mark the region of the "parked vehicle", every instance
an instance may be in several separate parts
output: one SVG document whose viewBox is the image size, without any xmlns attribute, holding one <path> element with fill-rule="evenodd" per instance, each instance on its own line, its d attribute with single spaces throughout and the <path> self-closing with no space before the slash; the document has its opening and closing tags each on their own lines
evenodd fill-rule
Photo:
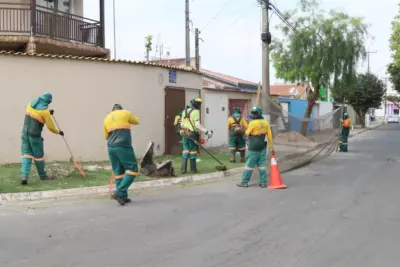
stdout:
<svg viewBox="0 0 400 267">
<path fill-rule="evenodd" d="M 399 123 L 399 116 L 389 116 L 388 119 L 388 123 Z"/>
</svg>

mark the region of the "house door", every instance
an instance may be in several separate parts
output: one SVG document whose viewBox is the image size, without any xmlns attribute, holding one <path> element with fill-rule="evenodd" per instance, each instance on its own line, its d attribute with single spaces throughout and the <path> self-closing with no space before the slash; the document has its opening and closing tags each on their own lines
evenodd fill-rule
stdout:
<svg viewBox="0 0 400 267">
<path fill-rule="evenodd" d="M 185 90 L 177 88 L 166 87 L 165 90 L 165 122 L 164 120 L 165 126 L 165 154 L 177 154 L 181 153 L 181 150 L 178 138 L 174 124 L 174 120 L 176 115 L 180 109 L 185 107 Z"/>
<path fill-rule="evenodd" d="M 242 116 L 247 119 L 249 111 L 248 110 L 248 106 L 249 100 L 245 99 L 229 99 L 229 116 L 231 115 L 235 107 L 240 107 L 242 111 Z"/>
</svg>

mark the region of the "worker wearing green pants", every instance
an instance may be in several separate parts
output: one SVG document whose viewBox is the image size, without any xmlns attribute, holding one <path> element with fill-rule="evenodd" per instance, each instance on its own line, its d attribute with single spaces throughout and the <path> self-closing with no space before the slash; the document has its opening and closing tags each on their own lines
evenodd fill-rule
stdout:
<svg viewBox="0 0 400 267">
<path fill-rule="evenodd" d="M 22 142 L 21 147 L 22 156 L 21 177 L 21 185 L 28 185 L 28 180 L 33 160 L 35 163 L 40 180 L 50 180 L 54 177 L 48 177 L 46 173 L 45 167 L 43 143 L 42 132 L 45 124 L 52 133 L 64 136 L 64 133 L 55 127 L 51 117 L 54 112 L 53 110 L 48 110 L 48 106 L 52 101 L 52 94 L 48 93 L 45 93 L 28 104 L 26 110 L 21 139 Z"/>
<path fill-rule="evenodd" d="M 131 128 L 130 130 L 131 125 L 139 125 L 139 120 L 131 112 L 124 110 L 120 104 L 115 104 L 111 113 L 108 114 L 104 120 L 104 134 L 108 147 L 108 153 L 112 169 L 115 176 L 116 191 L 114 192 L 113 197 L 121 206 L 132 201 L 128 197 L 128 189 L 138 175 L 138 167 L 136 157 L 132 145 Z"/>
<path fill-rule="evenodd" d="M 254 169 L 258 167 L 260 174 L 260 187 L 264 188 L 267 186 L 266 173 L 266 148 L 268 144 L 272 154 L 275 154 L 273 147 L 272 133 L 271 128 L 269 122 L 263 119 L 262 114 L 262 109 L 259 107 L 252 107 L 251 112 L 253 119 L 249 124 L 245 134 L 248 136 L 248 149 L 246 157 L 246 162 L 245 169 L 242 176 L 242 180 L 240 184 L 237 184 L 237 186 L 242 187 L 247 187 L 252 175 Z M 265 141 L 266 137 L 268 141 Z"/>
<path fill-rule="evenodd" d="M 186 174 L 187 170 L 187 163 L 190 159 L 190 173 L 197 173 L 197 157 L 199 146 L 195 143 L 199 141 L 200 132 L 205 133 L 208 137 L 212 137 L 213 131 L 208 131 L 201 125 L 200 120 L 200 114 L 202 99 L 196 98 L 192 99 L 190 103 L 182 113 L 181 132 L 183 139 L 182 143 L 183 145 L 182 157 L 181 172 Z"/>
</svg>

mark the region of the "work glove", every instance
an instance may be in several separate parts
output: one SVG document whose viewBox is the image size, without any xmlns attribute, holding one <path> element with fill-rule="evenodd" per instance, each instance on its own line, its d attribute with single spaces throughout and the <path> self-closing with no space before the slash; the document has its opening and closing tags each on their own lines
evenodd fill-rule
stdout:
<svg viewBox="0 0 400 267">
<path fill-rule="evenodd" d="M 271 148 L 270 151 L 271 155 L 276 155 L 274 148 Z"/>
<path fill-rule="evenodd" d="M 59 135 L 64 136 L 64 132 L 62 131 L 60 131 Z"/>
<path fill-rule="evenodd" d="M 49 110 L 50 114 L 53 115 L 54 114 L 54 110 L 50 109 L 52 110 Z"/>
<path fill-rule="evenodd" d="M 213 134 L 213 131 L 207 131 L 206 134 L 209 138 L 211 138 Z"/>
</svg>

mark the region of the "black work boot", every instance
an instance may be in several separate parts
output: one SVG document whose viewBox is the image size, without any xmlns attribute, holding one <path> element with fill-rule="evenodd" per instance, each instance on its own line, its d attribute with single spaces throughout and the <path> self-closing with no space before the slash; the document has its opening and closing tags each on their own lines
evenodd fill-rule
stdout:
<svg viewBox="0 0 400 267">
<path fill-rule="evenodd" d="M 21 184 L 23 185 L 27 185 L 28 183 L 28 177 L 22 177 L 21 180 Z"/>
<path fill-rule="evenodd" d="M 240 183 L 236 185 L 239 187 L 248 188 L 248 184 Z"/>
<path fill-rule="evenodd" d="M 48 175 L 44 176 L 41 176 L 40 179 L 42 181 L 46 181 L 55 180 L 55 177 L 51 176 L 46 176 Z"/>
<path fill-rule="evenodd" d="M 124 199 L 120 197 L 115 194 L 114 195 L 113 193 L 112 198 L 118 202 L 121 206 L 125 205 L 125 203 L 126 203 Z"/>
<path fill-rule="evenodd" d="M 126 198 L 124 199 L 125 203 L 130 203 L 133 201 L 129 198 Z"/>
<path fill-rule="evenodd" d="M 195 173 L 199 172 L 197 170 L 197 163 L 196 159 L 190 159 L 190 171 L 191 173 Z"/>
<path fill-rule="evenodd" d="M 181 169 L 181 173 L 184 174 L 187 172 L 187 167 L 188 159 L 186 158 L 182 158 Z"/>
<path fill-rule="evenodd" d="M 241 159 L 240 161 L 242 162 L 246 162 L 245 155 L 245 151 L 240 151 L 240 155 Z"/>
<path fill-rule="evenodd" d="M 231 151 L 232 157 L 230 161 L 232 163 L 236 163 L 236 151 L 232 151 L 232 153 Z"/>
</svg>

